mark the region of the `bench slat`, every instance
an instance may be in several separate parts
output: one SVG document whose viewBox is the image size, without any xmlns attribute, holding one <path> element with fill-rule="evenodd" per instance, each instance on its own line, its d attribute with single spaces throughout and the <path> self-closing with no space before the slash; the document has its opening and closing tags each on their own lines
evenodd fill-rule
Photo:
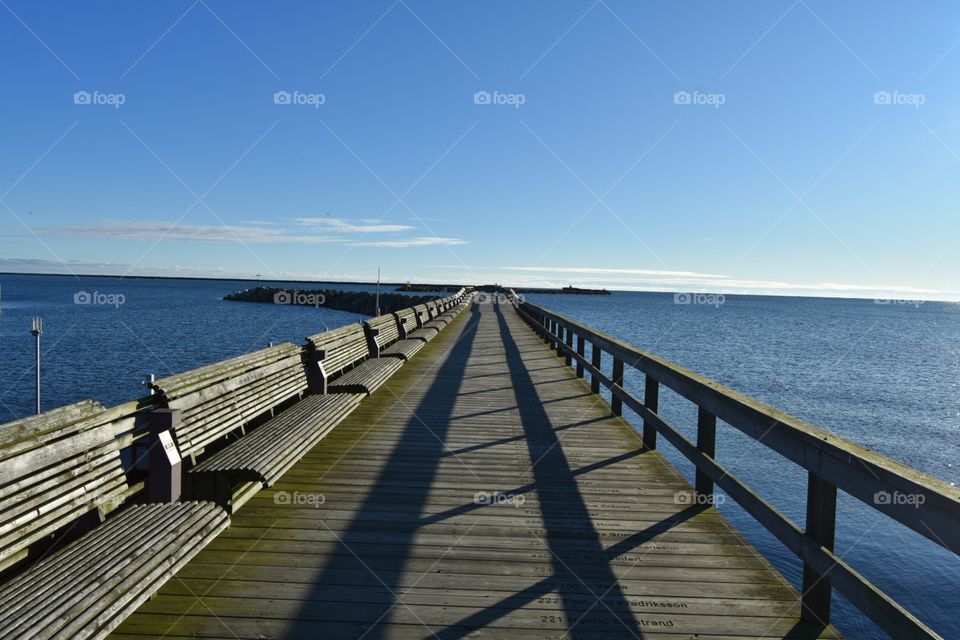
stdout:
<svg viewBox="0 0 960 640">
<path fill-rule="evenodd" d="M 0 599 L 5 605 L 0 620 L 0 637 L 40 637 L 103 638 L 222 530 L 230 523 L 223 510 L 208 502 L 135 506 L 79 540 L 53 554 L 0 588 Z"/>
<path fill-rule="evenodd" d="M 307 339 L 312 349 L 324 352 L 323 367 L 328 376 L 333 376 L 371 356 L 365 333 L 362 324 L 356 323 L 308 337 Z"/>
<path fill-rule="evenodd" d="M 174 435 L 182 456 L 195 456 L 201 454 L 206 447 L 286 401 L 307 391 L 307 380 L 302 358 L 302 349 L 291 343 L 285 343 L 249 354 L 156 381 L 155 386 L 168 407 L 182 410 L 181 422 Z"/>
<path fill-rule="evenodd" d="M 0 568 L 12 561 L 32 544 L 85 514 L 99 508 L 108 511 L 122 499 L 127 487 L 115 434 L 118 418 L 125 422 L 129 419 L 91 400 L 86 400 L 42 414 L 0 426 L 3 444 L 0 450 Z"/>
<path fill-rule="evenodd" d="M 361 396 L 357 394 L 331 394 L 309 396 L 275 418 L 261 426 L 223 451 L 195 467 L 190 473 L 227 472 L 253 480 L 258 480 L 268 487 L 358 406 Z"/>
<path fill-rule="evenodd" d="M 331 382 L 330 391 L 336 393 L 340 392 L 363 393 L 370 395 L 386 382 L 392 374 L 402 367 L 403 361 L 398 358 L 383 358 L 365 361 L 349 372 Z"/>
</svg>

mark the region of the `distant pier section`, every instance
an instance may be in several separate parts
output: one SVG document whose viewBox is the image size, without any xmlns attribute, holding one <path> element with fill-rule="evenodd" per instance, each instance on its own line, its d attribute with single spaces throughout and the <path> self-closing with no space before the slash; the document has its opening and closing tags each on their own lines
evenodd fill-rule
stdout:
<svg viewBox="0 0 960 640">
<path fill-rule="evenodd" d="M 610 291 L 605 289 L 579 288 L 571 286 L 559 288 L 539 288 L 535 287 L 523 288 L 513 288 L 512 291 L 518 294 L 556 294 L 579 295 L 612 295 Z M 459 289 L 459 285 L 433 284 L 419 284 L 407 283 L 395 289 L 399 291 L 410 292 L 426 292 L 445 293 L 454 292 Z M 512 290 L 496 284 L 477 286 L 475 290 L 484 293 L 498 293 L 507 294 Z"/>
<path fill-rule="evenodd" d="M 377 294 L 368 292 L 346 291 L 334 289 L 295 289 L 271 287 L 256 287 L 225 295 L 223 300 L 290 305 L 322 307 L 372 316 L 377 315 Z M 405 308 L 435 301 L 438 296 L 415 296 L 393 293 L 380 293 L 379 298 L 379 313 L 389 313 Z"/>
</svg>

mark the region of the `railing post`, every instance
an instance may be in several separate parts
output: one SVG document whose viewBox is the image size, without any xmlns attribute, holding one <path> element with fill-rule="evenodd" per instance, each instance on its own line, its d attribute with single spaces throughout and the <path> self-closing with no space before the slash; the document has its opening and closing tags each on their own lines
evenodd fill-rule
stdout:
<svg viewBox="0 0 960 640">
<path fill-rule="evenodd" d="M 600 372 L 602 351 L 596 343 L 591 343 L 591 363 L 597 372 Z M 591 376 L 591 390 L 593 394 L 598 394 L 600 390 L 600 380 L 597 373 L 593 373 Z"/>
<path fill-rule="evenodd" d="M 585 340 L 583 334 L 578 334 L 576 342 L 576 353 L 582 357 L 578 361 L 576 367 L 576 374 L 578 378 L 584 378 L 584 368 L 582 359 L 585 353 Z"/>
<path fill-rule="evenodd" d="M 831 551 L 834 547 L 836 516 L 837 487 L 811 472 L 808 475 L 808 491 L 805 535 L 814 540 L 818 545 Z M 830 622 L 832 588 L 829 574 L 821 575 L 808 565 L 804 564 L 801 620 L 826 626 Z"/>
<path fill-rule="evenodd" d="M 622 387 L 623 385 L 623 377 L 624 365 L 622 360 L 614 356 L 613 365 L 612 380 L 614 385 Z M 612 389 L 611 406 L 614 415 L 618 416 L 622 415 L 622 400 Z"/>
<path fill-rule="evenodd" d="M 571 366 L 572 362 L 572 354 L 571 354 L 573 346 L 573 333 L 570 327 L 566 327 L 565 330 L 565 343 L 568 348 L 565 352 L 565 362 L 566 366 Z"/>
<path fill-rule="evenodd" d="M 702 408 L 698 408 L 697 446 L 698 450 L 712 459 L 715 457 L 716 435 L 716 417 Z M 713 482 L 699 467 L 696 471 L 695 485 L 696 489 L 697 504 L 713 504 L 713 494 L 714 486 Z"/>
<path fill-rule="evenodd" d="M 658 413 L 659 389 L 659 381 L 648 374 L 645 378 L 644 404 L 650 412 Z M 657 435 L 656 428 L 645 420 L 643 428 L 643 442 L 646 447 L 651 450 L 656 449 L 656 445 Z"/>
</svg>

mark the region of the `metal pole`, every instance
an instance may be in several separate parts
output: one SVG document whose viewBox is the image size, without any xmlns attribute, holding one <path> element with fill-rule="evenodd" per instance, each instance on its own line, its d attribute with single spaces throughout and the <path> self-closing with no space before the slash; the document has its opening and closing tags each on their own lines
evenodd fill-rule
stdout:
<svg viewBox="0 0 960 640">
<path fill-rule="evenodd" d="M 144 380 L 140 381 L 142 385 L 147 387 L 150 395 L 154 395 L 155 393 L 153 386 L 155 382 L 156 378 L 155 374 L 150 373 Z"/>
<path fill-rule="evenodd" d="M 376 314 L 374 315 L 379 316 L 380 314 L 380 269 L 378 266 L 378 273 L 376 291 L 376 309 L 375 307 Z"/>
<path fill-rule="evenodd" d="M 42 322 L 42 317 L 37 316 L 32 318 L 32 327 L 31 334 L 35 337 L 36 353 L 36 413 L 41 414 L 41 348 Z"/>
</svg>

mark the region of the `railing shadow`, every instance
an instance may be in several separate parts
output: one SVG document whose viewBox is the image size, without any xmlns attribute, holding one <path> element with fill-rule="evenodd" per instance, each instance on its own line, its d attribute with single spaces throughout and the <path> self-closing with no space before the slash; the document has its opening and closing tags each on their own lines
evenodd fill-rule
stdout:
<svg viewBox="0 0 960 640">
<path fill-rule="evenodd" d="M 599 628 L 610 634 L 641 638 L 643 634 L 632 613 L 627 599 L 614 573 L 566 455 L 538 393 L 537 385 L 532 378 L 500 307 L 496 305 L 497 320 L 507 357 L 508 370 L 514 389 L 531 460 L 536 461 L 531 470 L 538 495 L 545 542 L 550 553 L 556 587 L 568 626 L 567 637 L 574 638 L 580 637 L 585 614 L 579 602 L 596 602 L 589 615 L 593 636 Z M 578 548 L 575 554 L 568 544 L 572 530 L 576 532 Z M 575 565 L 590 567 L 590 571 L 581 574 L 574 570 Z"/>
<path fill-rule="evenodd" d="M 449 430 L 454 407 L 470 355 L 478 326 L 479 308 L 474 304 L 464 332 L 437 371 L 433 383 L 406 422 L 402 435 L 346 530 L 336 534 L 337 543 L 326 564 L 314 582 L 304 604 L 287 632 L 288 638 L 316 637 L 318 616 L 310 611 L 312 601 L 323 601 L 323 595 L 339 588 L 357 588 L 358 582 L 365 585 L 363 612 L 358 621 L 357 605 L 344 605 L 353 610 L 350 618 L 366 627 L 356 634 L 367 640 L 383 638 L 391 610 L 398 605 L 398 593 L 404 569 L 409 560 L 433 482 L 446 453 L 445 439 Z M 382 543 L 390 545 L 391 553 L 376 553 L 378 542 L 371 543 L 371 532 L 376 530 L 383 505 L 390 505 L 391 523 L 379 530 L 389 531 Z M 394 500 L 398 480 L 406 487 L 404 501 Z M 428 438 L 421 437 L 428 428 L 433 434 Z M 427 424 L 417 415 L 422 408 Z M 419 462 L 414 467 L 408 463 L 412 458 Z"/>
</svg>

